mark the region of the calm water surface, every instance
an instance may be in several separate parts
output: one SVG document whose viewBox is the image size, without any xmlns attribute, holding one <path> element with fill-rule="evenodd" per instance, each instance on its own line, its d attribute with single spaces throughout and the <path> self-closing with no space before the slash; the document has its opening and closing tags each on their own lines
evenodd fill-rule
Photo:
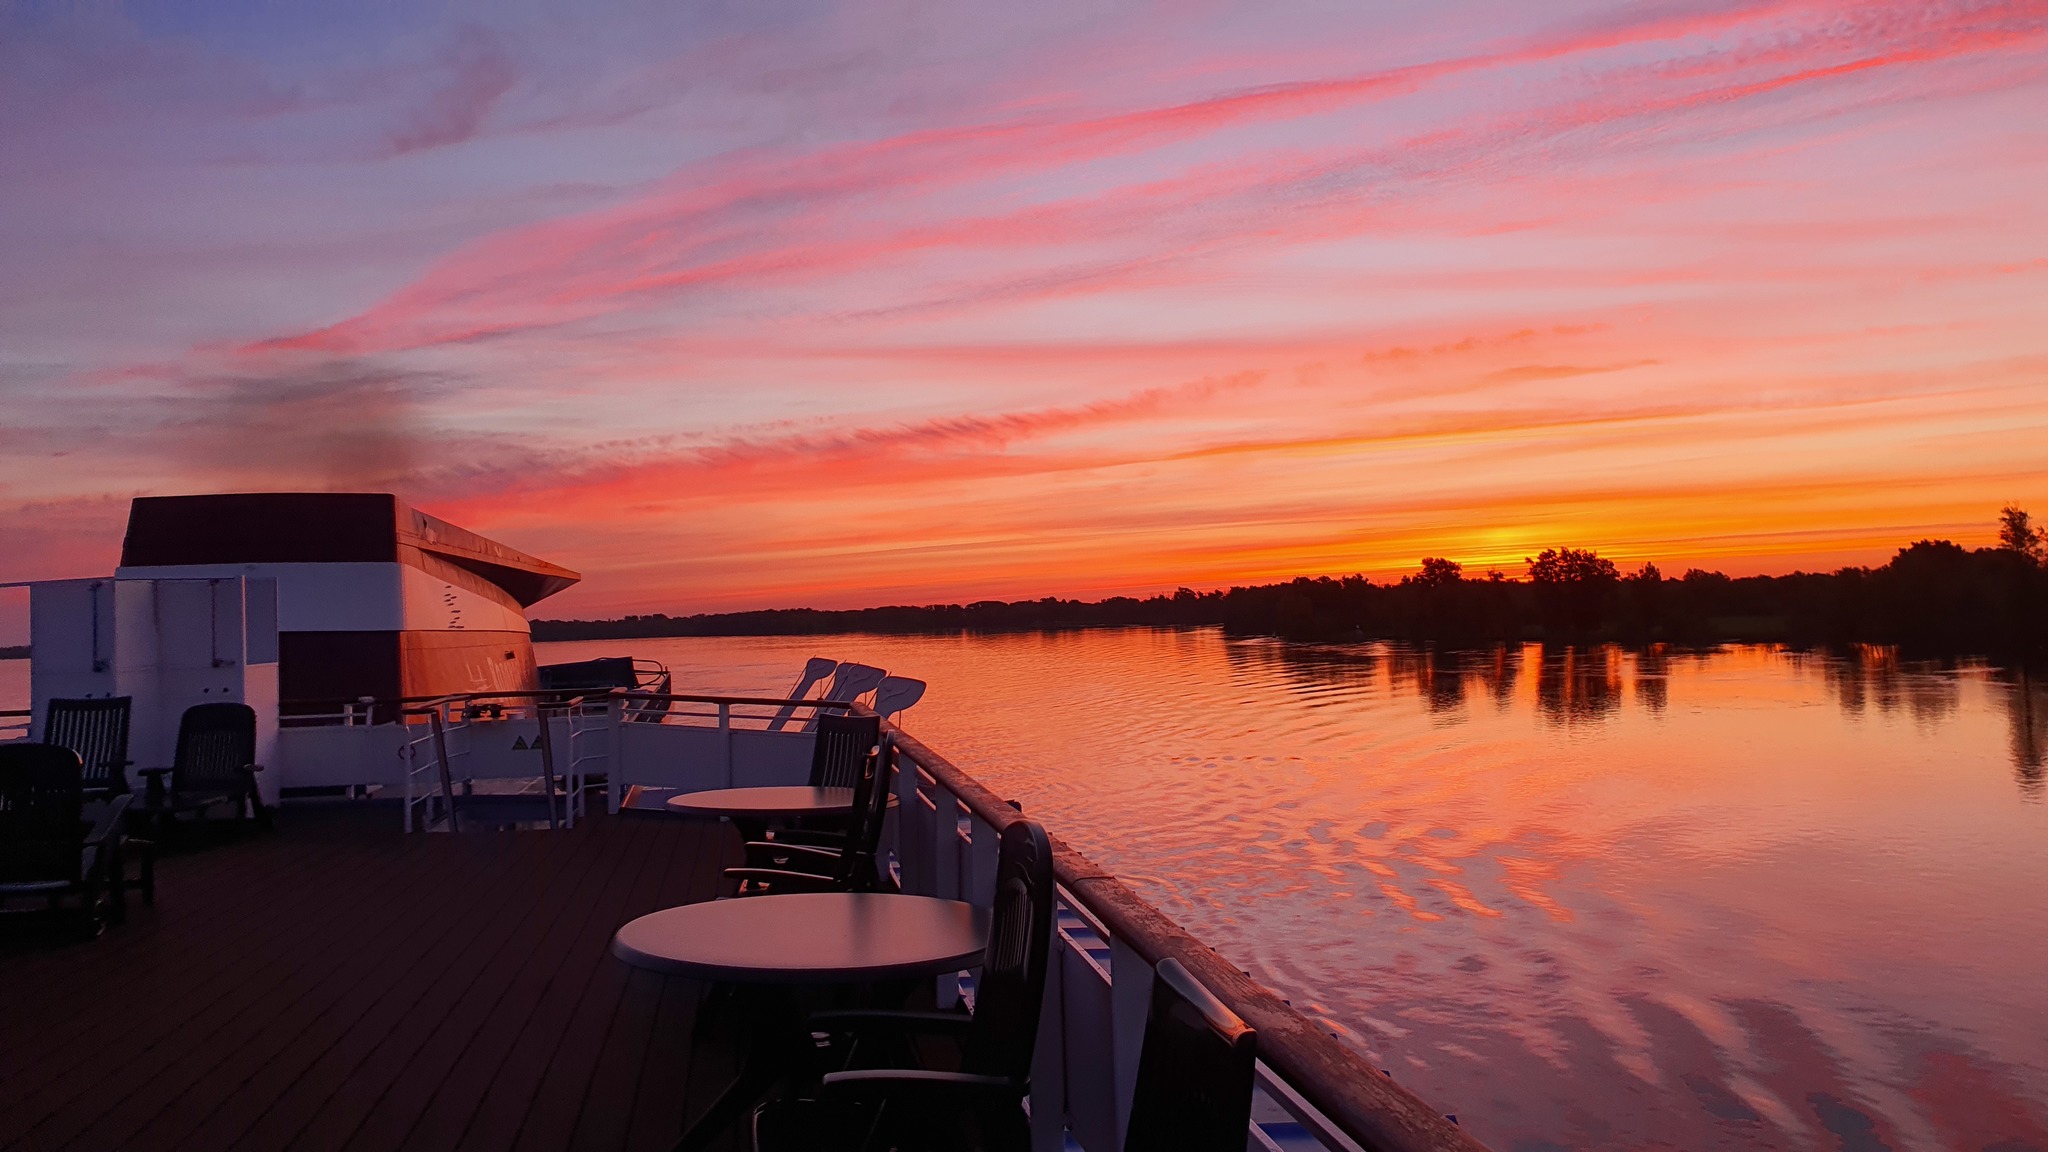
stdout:
<svg viewBox="0 0 2048 1152">
<path fill-rule="evenodd" d="M 1225 639 L 1215 632 L 1120 630 L 1004 636 L 692 639 L 541 645 L 544 662 L 623 652 L 664 660 L 684 686 L 716 692 L 781 692 L 810 654 L 865 661 L 931 682 L 905 726 L 1032 813 L 1503 1152 L 1566 1148 L 2048 1149 L 2048 804 L 2042 799 L 2048 694 L 1991 668 L 1906 665 L 1878 652 L 1847 659 L 1748 647 L 1688 655 L 1525 648 L 1443 659 L 1380 645 L 1320 647 Z"/>
</svg>

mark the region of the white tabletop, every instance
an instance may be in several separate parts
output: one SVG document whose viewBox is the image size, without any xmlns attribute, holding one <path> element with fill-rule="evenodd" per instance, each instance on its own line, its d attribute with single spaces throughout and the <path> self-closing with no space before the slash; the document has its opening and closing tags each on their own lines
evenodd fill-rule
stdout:
<svg viewBox="0 0 2048 1152">
<path fill-rule="evenodd" d="M 814 815 L 830 811 L 845 812 L 852 806 L 853 789 L 845 787 L 772 786 L 732 788 L 687 793 L 667 798 L 666 805 L 670 811 L 703 815 L 719 815 L 761 819 Z"/>
<path fill-rule="evenodd" d="M 614 955 L 634 967 L 712 980 L 776 983 L 849 983 L 960 971 L 979 963 L 988 931 L 988 912 L 963 902 L 888 893 L 799 893 L 710 901 L 667 909 L 634 919 L 616 931 L 611 948 Z"/>
</svg>

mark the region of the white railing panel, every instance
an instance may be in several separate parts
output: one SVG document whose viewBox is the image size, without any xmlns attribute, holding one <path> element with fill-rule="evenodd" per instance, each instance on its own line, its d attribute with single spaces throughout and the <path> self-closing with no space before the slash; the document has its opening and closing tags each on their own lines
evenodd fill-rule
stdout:
<svg viewBox="0 0 2048 1152">
<path fill-rule="evenodd" d="M 732 759 L 732 787 L 804 785 L 808 781 L 815 740 L 814 734 L 792 731 L 771 731 L 735 727 L 731 733 Z"/>
<path fill-rule="evenodd" d="M 279 728 L 276 765 L 266 765 L 266 771 L 276 770 L 280 787 L 332 787 L 356 785 L 401 786 L 407 766 L 399 751 L 425 726 L 393 724 Z"/>
<path fill-rule="evenodd" d="M 613 788 L 620 790 L 634 785 L 695 790 L 727 787 L 724 735 L 717 729 L 673 724 L 627 723 L 619 726 L 616 737 L 619 747 L 620 764 L 612 776 Z"/>
<path fill-rule="evenodd" d="M 1112 992 L 1108 974 L 1067 934 L 1061 931 L 1056 955 L 1060 966 L 1060 1028 L 1063 1040 L 1065 1110 L 1070 1130 L 1086 1152 L 1117 1152 L 1119 1141 L 1114 1069 Z"/>
</svg>

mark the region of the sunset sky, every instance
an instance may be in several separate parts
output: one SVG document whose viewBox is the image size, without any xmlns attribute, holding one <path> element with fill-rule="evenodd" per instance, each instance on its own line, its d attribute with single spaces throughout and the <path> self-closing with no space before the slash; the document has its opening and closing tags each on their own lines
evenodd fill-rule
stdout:
<svg viewBox="0 0 2048 1152">
<path fill-rule="evenodd" d="M 1554 543 L 1594 547 L 1623 563 L 1760 572 L 1875 562 L 1922 535 L 1988 544 L 2001 503 L 2048 508 L 2048 2 L 1222 3 L 248 4 L 215 1 L 142 7 L 0 4 L 0 580 L 105 574 L 133 495 L 288 488 L 395 490 L 419 507 L 585 573 L 541 615 L 1113 594 L 1321 573 L 1400 574 L 1428 553 L 1520 574 L 1522 557 Z"/>
</svg>

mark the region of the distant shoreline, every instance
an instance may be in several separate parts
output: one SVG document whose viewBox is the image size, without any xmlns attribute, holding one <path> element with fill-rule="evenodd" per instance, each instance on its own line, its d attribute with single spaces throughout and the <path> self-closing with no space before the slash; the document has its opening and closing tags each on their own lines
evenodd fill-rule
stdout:
<svg viewBox="0 0 2048 1152">
<path fill-rule="evenodd" d="M 1384 640 L 1463 646 L 1529 641 L 1705 644 L 1756 642 L 1812 647 L 1882 644 L 1924 654 L 2048 658 L 2048 570 L 2034 553 L 2004 548 L 1967 549 L 1946 541 L 1920 541 L 1902 549 L 1883 567 L 1739 578 L 1697 569 L 1668 580 L 1651 564 L 1629 575 L 1589 551 L 1557 550 L 1535 559 L 1530 579 L 1466 578 L 1456 563 L 1426 559 L 1422 574 L 1379 584 L 1362 576 L 1299 578 L 1274 584 L 1089 601 L 1059 599 L 834 610 L 800 608 L 672 616 L 657 614 L 606 620 L 534 620 L 531 634 L 536 642 L 685 637 L 996 633 L 1126 626 L 1222 628 L 1227 634 L 1329 642 Z"/>
</svg>

